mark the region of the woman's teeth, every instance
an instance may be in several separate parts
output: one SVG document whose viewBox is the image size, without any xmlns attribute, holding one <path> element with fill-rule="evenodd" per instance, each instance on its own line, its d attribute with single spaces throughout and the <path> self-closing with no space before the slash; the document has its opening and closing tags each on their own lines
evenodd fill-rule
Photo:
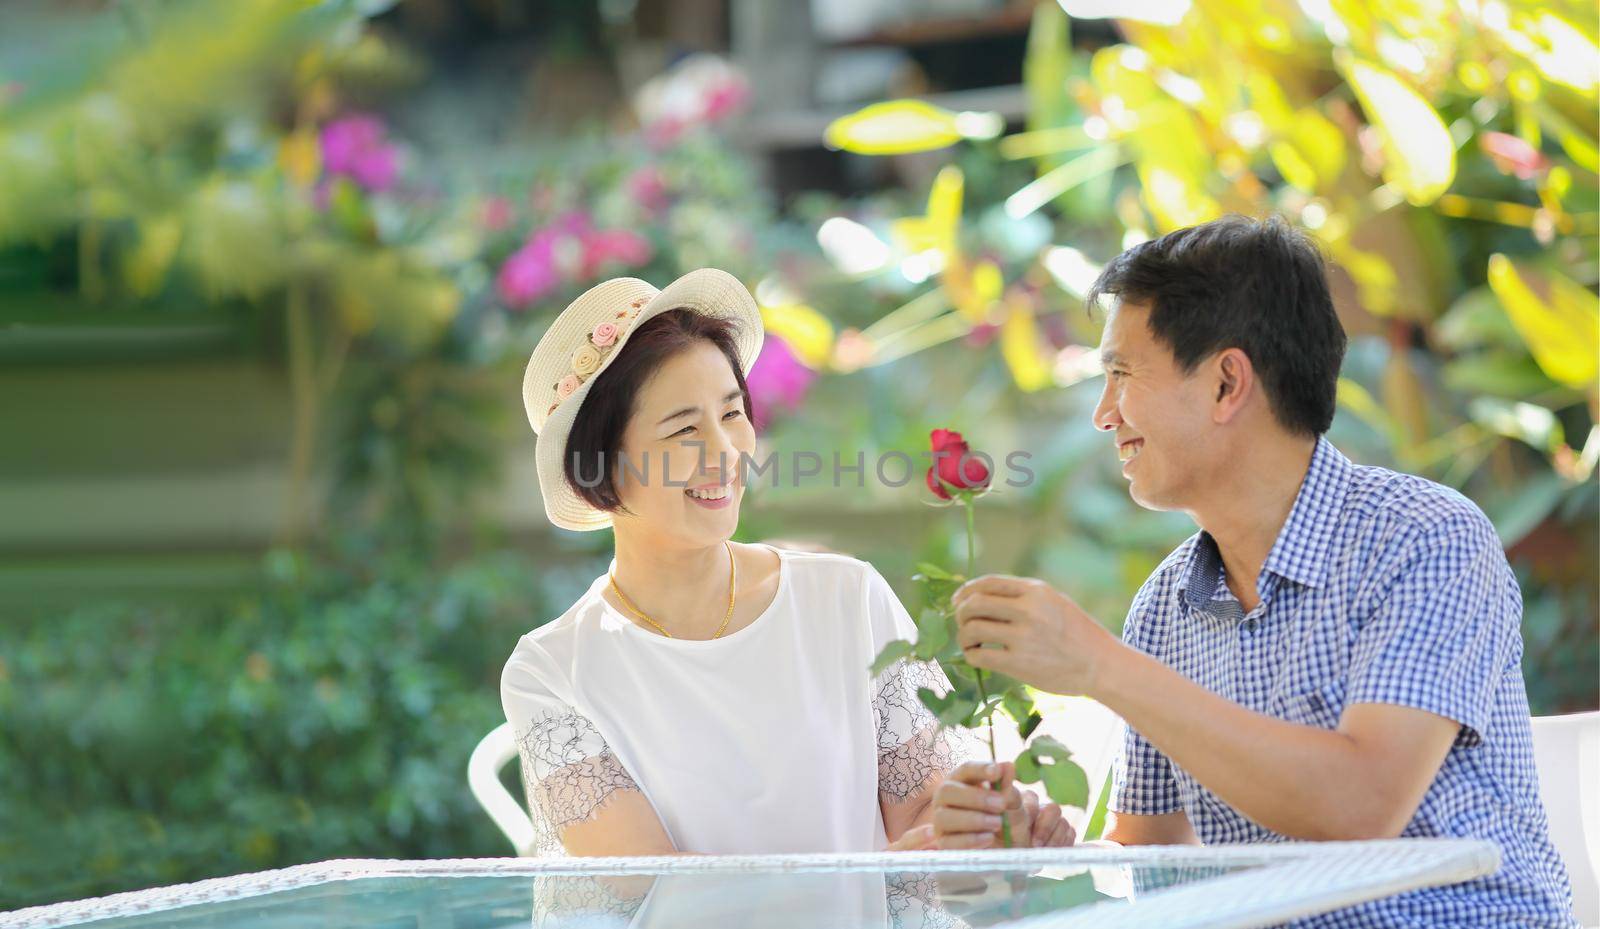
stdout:
<svg viewBox="0 0 1600 929">
<path fill-rule="evenodd" d="M 1135 440 L 1118 447 L 1119 460 L 1125 462 L 1131 459 L 1137 455 L 1143 444 L 1143 440 Z"/>
<path fill-rule="evenodd" d="M 700 489 L 690 489 L 686 491 L 687 494 L 698 499 L 713 500 L 718 500 L 725 499 L 729 493 L 729 487 L 726 485 L 717 487 Z"/>
</svg>

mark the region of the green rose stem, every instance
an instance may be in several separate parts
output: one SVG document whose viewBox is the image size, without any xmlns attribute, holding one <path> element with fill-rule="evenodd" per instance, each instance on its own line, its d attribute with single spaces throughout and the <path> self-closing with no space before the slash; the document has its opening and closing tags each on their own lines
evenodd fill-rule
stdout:
<svg viewBox="0 0 1600 929">
<path fill-rule="evenodd" d="M 966 575 L 969 582 L 975 575 L 975 508 L 973 499 L 970 493 L 959 493 L 959 501 L 964 511 L 966 521 L 967 567 Z M 993 713 L 986 718 L 987 730 L 987 740 L 992 764 L 997 762 L 997 754 L 994 734 Z M 986 675 L 983 669 L 973 668 L 980 697 L 980 705 L 986 704 L 988 699 L 986 688 Z M 1002 812 L 1002 839 L 1006 847 L 1012 847 L 1011 833 L 1008 820 Z"/>
</svg>

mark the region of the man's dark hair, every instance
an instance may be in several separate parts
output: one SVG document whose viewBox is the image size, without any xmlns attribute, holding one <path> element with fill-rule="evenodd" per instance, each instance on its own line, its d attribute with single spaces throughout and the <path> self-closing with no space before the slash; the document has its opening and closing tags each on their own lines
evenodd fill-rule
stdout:
<svg viewBox="0 0 1600 929">
<path fill-rule="evenodd" d="M 1322 254 L 1311 240 L 1276 215 L 1259 220 L 1235 215 L 1176 231 L 1126 250 L 1104 269 L 1085 298 L 1092 312 L 1103 293 L 1150 306 L 1148 325 L 1155 338 L 1170 348 L 1182 371 L 1191 373 L 1203 359 L 1236 346 L 1249 358 L 1262 383 L 1275 418 L 1291 432 L 1315 436 L 1326 432 L 1334 417 L 1337 379 L 1347 340 L 1331 301 Z"/>
<path fill-rule="evenodd" d="M 620 446 L 624 430 L 633 413 L 637 393 L 664 362 L 698 342 L 709 342 L 727 358 L 741 392 L 746 416 L 754 416 L 750 395 L 736 346 L 737 324 L 731 320 L 677 307 L 650 318 L 635 330 L 591 387 L 569 433 L 563 457 L 563 473 L 568 484 L 586 503 L 604 512 L 625 511 L 615 485 L 621 467 Z M 631 462 L 635 474 L 647 466 L 642 462 Z"/>
</svg>

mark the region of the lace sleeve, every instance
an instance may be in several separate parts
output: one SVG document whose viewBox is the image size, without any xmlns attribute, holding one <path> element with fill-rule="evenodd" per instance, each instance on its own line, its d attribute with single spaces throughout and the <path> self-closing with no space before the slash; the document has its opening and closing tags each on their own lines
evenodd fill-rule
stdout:
<svg viewBox="0 0 1600 929">
<path fill-rule="evenodd" d="M 591 721 L 570 708 L 533 717 L 517 735 L 523 781 L 535 830 L 535 853 L 542 856 L 566 854 L 559 838 L 567 826 L 592 818 L 618 790 L 639 790 L 635 780 L 616 757 Z"/>
<path fill-rule="evenodd" d="M 941 696 L 951 690 L 949 680 L 937 663 L 903 659 L 884 671 L 877 680 L 874 705 L 877 727 L 879 793 L 883 803 L 901 804 L 919 795 L 935 780 L 965 760 L 977 757 L 975 737 L 967 730 L 943 727 L 918 696 L 919 689 L 927 687 Z"/>
</svg>

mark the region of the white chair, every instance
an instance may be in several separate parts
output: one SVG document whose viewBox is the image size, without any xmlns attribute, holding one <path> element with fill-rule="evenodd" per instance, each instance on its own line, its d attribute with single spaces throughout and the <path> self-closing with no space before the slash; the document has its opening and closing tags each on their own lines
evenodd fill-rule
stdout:
<svg viewBox="0 0 1600 929">
<path fill-rule="evenodd" d="M 517 856 L 532 856 L 535 835 L 531 819 L 517 799 L 500 781 L 500 772 L 505 765 L 516 760 L 518 754 L 511 724 L 507 721 L 494 729 L 480 741 L 471 754 L 468 764 L 469 786 L 474 796 L 513 846 Z"/>
<path fill-rule="evenodd" d="M 1600 711 L 1560 716 L 1533 717 L 1532 726 L 1535 760 L 1542 798 L 1548 815 L 1551 840 L 1566 863 L 1573 890 L 1575 913 L 1585 927 L 1600 927 Z"/>
</svg>

